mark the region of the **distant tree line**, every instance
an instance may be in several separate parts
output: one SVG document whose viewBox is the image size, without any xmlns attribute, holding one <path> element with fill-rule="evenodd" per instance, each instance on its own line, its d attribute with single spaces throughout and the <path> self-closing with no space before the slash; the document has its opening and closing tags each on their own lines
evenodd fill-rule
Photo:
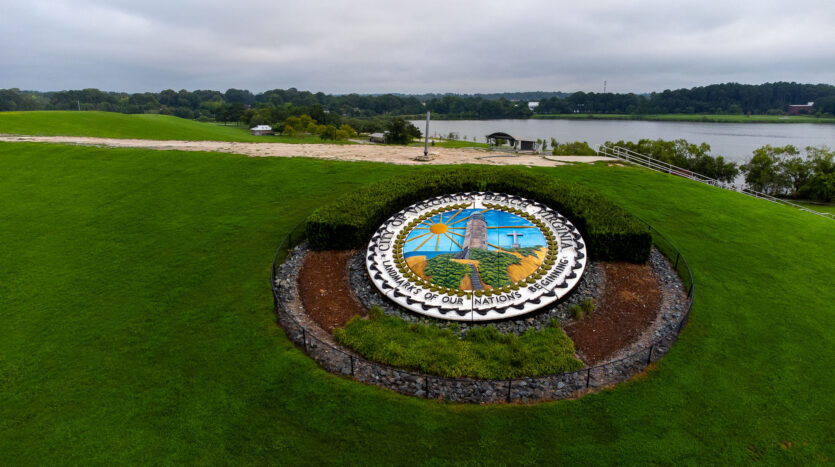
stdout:
<svg viewBox="0 0 835 467">
<path fill-rule="evenodd" d="M 603 93 L 592 93 L 576 92 L 564 98 L 552 98 L 541 100 L 535 111 L 539 114 L 594 113 L 609 114 L 781 114 L 786 112 L 790 104 L 805 104 L 809 102 L 815 102 L 813 113 L 835 115 L 835 86 L 824 84 L 806 84 L 778 82 L 756 85 L 747 85 L 735 83 L 718 84 L 688 89 L 668 90 L 647 95 Z"/>
<path fill-rule="evenodd" d="M 31 110 L 94 110 L 128 113 L 160 113 L 191 119 L 249 123 L 252 118 L 269 121 L 281 121 L 291 115 L 308 114 L 320 123 L 337 124 L 336 118 L 372 118 L 383 116 L 418 116 L 428 110 L 440 118 L 470 119 L 527 118 L 537 114 L 667 114 L 672 113 L 695 114 L 705 113 L 728 114 L 783 114 L 790 104 L 803 104 L 814 101 L 814 114 L 835 115 L 835 85 L 778 82 L 753 85 L 730 83 L 652 93 L 648 95 L 576 92 L 571 94 L 538 92 L 524 93 L 403 95 L 399 94 L 367 95 L 352 94 L 336 95 L 289 89 L 277 89 L 255 94 L 247 90 L 229 89 L 224 92 L 211 90 L 177 91 L 170 89 L 155 93 L 137 93 L 109 92 L 93 89 L 46 92 L 0 89 L 0 111 Z M 527 102 L 538 97 L 540 105 L 531 110 Z M 379 130 L 382 120 L 374 124 Z"/>
</svg>

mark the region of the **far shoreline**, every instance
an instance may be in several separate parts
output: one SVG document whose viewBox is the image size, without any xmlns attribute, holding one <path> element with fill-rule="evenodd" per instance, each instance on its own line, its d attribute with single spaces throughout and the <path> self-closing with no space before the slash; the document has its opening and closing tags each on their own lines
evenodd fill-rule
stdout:
<svg viewBox="0 0 835 467">
<path fill-rule="evenodd" d="M 587 114 L 547 114 L 535 115 L 525 118 L 481 118 L 465 117 L 459 118 L 436 114 L 431 115 L 431 119 L 442 121 L 480 121 L 503 120 L 584 120 L 645 121 L 653 121 L 699 123 L 735 123 L 770 124 L 835 124 L 835 117 L 790 116 L 780 115 L 775 116 L 767 115 L 751 115 L 699 114 L 652 114 L 642 115 L 620 114 Z M 405 115 L 406 120 L 416 121 L 425 120 L 425 115 Z"/>
</svg>

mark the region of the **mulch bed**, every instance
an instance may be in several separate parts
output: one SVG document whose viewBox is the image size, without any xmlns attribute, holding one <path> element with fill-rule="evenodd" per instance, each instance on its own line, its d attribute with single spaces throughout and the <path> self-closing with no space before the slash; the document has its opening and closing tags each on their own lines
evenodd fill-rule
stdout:
<svg viewBox="0 0 835 467">
<path fill-rule="evenodd" d="M 654 320 L 662 299 L 660 287 L 648 264 L 616 263 L 602 263 L 606 281 L 605 289 L 593 312 L 584 319 L 575 321 L 565 327 L 566 334 L 574 341 L 576 351 L 589 366 L 606 361 L 620 350 L 636 341 L 643 331 L 647 329 Z"/>
<path fill-rule="evenodd" d="M 330 332 L 335 328 L 344 326 L 351 317 L 358 314 L 365 316 L 367 311 L 354 296 L 350 289 L 348 277 L 348 262 L 354 252 L 350 251 L 309 251 L 305 257 L 298 279 L 299 294 L 306 311 L 311 318 L 324 329 Z"/>
<path fill-rule="evenodd" d="M 565 332 L 574 342 L 577 353 L 589 366 L 606 361 L 620 350 L 636 341 L 639 337 L 654 321 L 662 299 L 659 283 L 653 275 L 649 264 L 611 263 L 601 263 L 605 278 L 605 288 L 596 305 L 595 311 L 585 318 L 566 325 Z M 309 251 L 305 257 L 298 279 L 299 294 L 305 309 L 311 318 L 330 333 L 334 328 L 343 327 L 353 315 L 367 316 L 367 311 L 355 297 L 351 290 L 349 281 L 348 264 L 354 251 Z"/>
</svg>

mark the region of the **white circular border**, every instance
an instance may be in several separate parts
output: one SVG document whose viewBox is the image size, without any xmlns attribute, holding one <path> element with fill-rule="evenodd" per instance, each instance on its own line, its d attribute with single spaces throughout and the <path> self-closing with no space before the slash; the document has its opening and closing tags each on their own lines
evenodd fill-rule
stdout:
<svg viewBox="0 0 835 467">
<path fill-rule="evenodd" d="M 587 259 L 585 242 L 576 227 L 562 215 L 542 204 L 514 195 L 486 192 L 470 192 L 438 196 L 412 205 L 395 214 L 380 226 L 373 235 L 366 253 L 366 267 L 372 282 L 386 297 L 406 309 L 435 318 L 460 321 L 487 321 L 515 317 L 537 310 L 562 298 L 578 284 L 585 270 Z M 507 293 L 478 297 L 472 292 L 465 292 L 464 296 L 430 291 L 420 284 L 412 281 L 401 273 L 398 264 L 406 260 L 401 255 L 395 256 L 396 240 L 413 221 L 434 210 L 448 211 L 453 206 L 466 203 L 471 208 L 484 209 L 488 208 L 512 212 L 517 210 L 542 222 L 545 228 L 540 229 L 547 239 L 551 239 L 558 244 L 558 251 L 552 265 L 543 271 L 541 278 L 530 284 L 518 283 L 520 287 Z"/>
</svg>

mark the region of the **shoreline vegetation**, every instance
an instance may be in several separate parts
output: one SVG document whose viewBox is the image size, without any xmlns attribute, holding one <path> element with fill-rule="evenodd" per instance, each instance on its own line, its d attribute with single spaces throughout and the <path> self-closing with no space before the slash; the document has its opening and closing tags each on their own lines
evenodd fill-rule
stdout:
<svg viewBox="0 0 835 467">
<path fill-rule="evenodd" d="M 771 115 L 742 115 L 720 114 L 662 114 L 640 115 L 614 114 L 543 114 L 531 116 L 531 119 L 560 119 L 583 120 L 627 120 L 650 121 L 693 122 L 718 123 L 812 123 L 831 124 L 835 123 L 835 118 L 827 117 L 803 116 Z"/>
<path fill-rule="evenodd" d="M 467 120 L 485 121 L 494 120 L 605 120 L 628 121 L 653 121 L 702 123 L 774 123 L 787 124 L 798 123 L 835 124 L 835 117 L 820 117 L 809 115 L 760 115 L 716 114 L 606 114 L 584 113 L 573 113 L 569 114 L 536 114 L 526 117 L 488 118 L 460 117 L 452 117 L 444 115 L 431 115 L 432 120 L 450 121 Z M 406 120 L 424 120 L 426 115 L 407 115 Z"/>
</svg>

